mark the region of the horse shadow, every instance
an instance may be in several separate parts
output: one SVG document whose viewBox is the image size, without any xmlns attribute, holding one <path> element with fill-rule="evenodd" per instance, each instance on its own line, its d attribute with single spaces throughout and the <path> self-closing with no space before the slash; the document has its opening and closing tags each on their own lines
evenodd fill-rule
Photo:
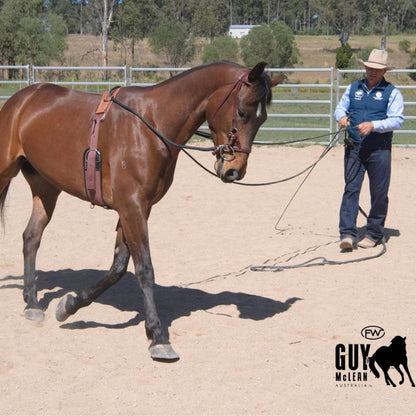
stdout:
<svg viewBox="0 0 416 416">
<path fill-rule="evenodd" d="M 166 328 L 170 327 L 173 321 L 197 311 L 207 311 L 217 306 L 224 305 L 235 305 L 239 312 L 239 318 L 259 321 L 287 311 L 295 302 L 303 299 L 295 297 L 290 298 L 283 302 L 265 297 L 246 293 L 226 291 L 218 293 L 209 293 L 202 290 L 188 287 L 155 285 L 155 299 L 161 321 Z M 124 323 L 110 324 L 91 321 L 79 321 L 62 324 L 61 327 L 67 329 L 82 329 L 103 327 L 111 329 L 119 329 L 137 325 L 144 320 L 144 306 L 137 278 L 131 273 L 127 273 L 117 284 L 110 288 L 95 300 L 95 302 L 113 307 L 121 311 L 138 312 L 135 317 Z M 60 298 L 70 292 L 79 292 L 101 280 L 106 272 L 97 270 L 77 270 L 68 269 L 56 271 L 38 271 L 37 287 L 39 292 L 44 292 L 39 300 L 42 307 L 45 311 L 52 301 Z M 0 289 L 11 289 L 15 288 L 23 290 L 23 283 L 19 282 L 0 285 Z M 0 284 L 7 281 L 22 281 L 22 277 L 8 276 L 0 280 Z"/>
</svg>

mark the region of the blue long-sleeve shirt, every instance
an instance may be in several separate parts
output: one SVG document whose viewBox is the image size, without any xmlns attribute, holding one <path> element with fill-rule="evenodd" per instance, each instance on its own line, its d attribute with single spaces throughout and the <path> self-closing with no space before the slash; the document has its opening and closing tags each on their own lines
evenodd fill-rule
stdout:
<svg viewBox="0 0 416 416">
<path fill-rule="evenodd" d="M 404 119 L 403 113 L 404 109 L 403 97 L 400 91 L 395 86 L 389 98 L 386 115 L 386 118 L 382 120 L 366 120 L 373 122 L 374 127 L 373 131 L 381 133 L 389 132 L 400 129 L 403 123 Z M 351 85 L 349 85 L 343 95 L 335 110 L 334 115 L 337 122 L 344 116 L 347 116 L 350 105 L 350 91 Z M 368 95 L 372 90 L 368 89 L 366 83 L 363 83 L 364 90 Z"/>
</svg>

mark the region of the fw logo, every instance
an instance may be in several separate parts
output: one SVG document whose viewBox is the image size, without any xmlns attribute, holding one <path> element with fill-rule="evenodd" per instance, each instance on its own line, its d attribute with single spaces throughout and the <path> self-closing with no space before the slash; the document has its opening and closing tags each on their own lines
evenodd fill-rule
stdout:
<svg viewBox="0 0 416 416">
<path fill-rule="evenodd" d="M 385 333 L 384 329 L 378 326 L 368 326 L 364 328 L 363 328 L 361 332 L 361 335 L 365 338 L 369 340 L 376 340 L 382 338 L 385 334 Z"/>
</svg>

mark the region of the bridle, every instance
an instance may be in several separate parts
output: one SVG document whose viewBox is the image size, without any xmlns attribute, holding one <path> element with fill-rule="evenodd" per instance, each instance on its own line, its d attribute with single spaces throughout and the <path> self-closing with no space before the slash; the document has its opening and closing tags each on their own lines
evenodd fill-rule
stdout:
<svg viewBox="0 0 416 416">
<path fill-rule="evenodd" d="M 211 122 L 215 117 L 220 109 L 225 103 L 231 95 L 235 89 L 235 93 L 233 105 L 233 114 L 232 118 L 231 129 L 227 136 L 228 138 L 228 143 L 217 146 L 217 149 L 212 152 L 212 154 L 220 157 L 225 161 L 231 161 L 235 159 L 235 152 L 250 154 L 252 148 L 246 147 L 242 147 L 239 138 L 237 123 L 238 99 L 238 95 L 243 85 L 249 86 L 253 84 L 249 83 L 248 77 L 251 70 L 247 70 L 236 80 L 229 91 L 214 112 L 212 117 L 208 124 L 212 131 Z"/>
</svg>

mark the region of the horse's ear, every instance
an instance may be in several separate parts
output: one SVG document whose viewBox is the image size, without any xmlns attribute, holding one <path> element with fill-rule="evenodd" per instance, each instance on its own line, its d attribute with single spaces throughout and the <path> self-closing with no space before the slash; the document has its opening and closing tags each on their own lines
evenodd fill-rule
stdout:
<svg viewBox="0 0 416 416">
<path fill-rule="evenodd" d="M 262 75 L 267 64 L 266 62 L 260 62 L 252 69 L 251 70 L 248 76 L 248 81 L 251 83 L 253 83 L 260 79 L 260 78 Z"/>
<path fill-rule="evenodd" d="M 283 74 L 280 75 L 276 76 L 275 76 L 271 78 L 271 86 L 274 87 L 279 84 L 283 82 L 286 78 L 287 80 L 287 76 Z"/>
</svg>

